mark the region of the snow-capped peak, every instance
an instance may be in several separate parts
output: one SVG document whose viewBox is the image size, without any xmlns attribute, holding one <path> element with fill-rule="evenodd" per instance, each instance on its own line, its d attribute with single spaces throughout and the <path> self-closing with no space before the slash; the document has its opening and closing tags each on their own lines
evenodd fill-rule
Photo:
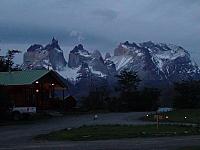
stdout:
<svg viewBox="0 0 200 150">
<path fill-rule="evenodd" d="M 135 44 L 137 43 L 131 43 L 127 41 L 124 43 L 120 43 L 118 47 L 114 50 L 114 56 L 110 58 L 109 59 L 114 62 L 118 71 L 122 70 L 124 68 L 128 68 L 134 71 L 136 71 L 146 80 L 148 75 L 148 80 L 164 79 L 171 80 L 175 80 L 175 78 L 180 79 L 185 79 L 189 78 L 189 76 L 195 77 L 199 76 L 199 67 L 196 66 L 198 65 L 191 65 L 193 64 L 197 64 L 191 60 L 190 55 L 187 50 L 186 50 L 180 46 L 175 45 L 171 44 L 159 43 L 155 43 L 151 41 Z"/>
</svg>

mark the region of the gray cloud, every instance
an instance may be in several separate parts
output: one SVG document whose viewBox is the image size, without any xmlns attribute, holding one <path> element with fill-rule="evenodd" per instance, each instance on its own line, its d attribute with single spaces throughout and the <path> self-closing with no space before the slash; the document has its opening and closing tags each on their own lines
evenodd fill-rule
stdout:
<svg viewBox="0 0 200 150">
<path fill-rule="evenodd" d="M 94 16 L 106 18 L 104 19 L 108 20 L 112 20 L 116 18 L 117 18 L 118 14 L 116 11 L 109 9 L 100 9 L 92 11 L 92 13 Z"/>
<path fill-rule="evenodd" d="M 158 42 L 164 42 L 178 44 L 189 49 L 192 54 L 197 54 L 200 47 L 199 39 L 200 29 L 200 0 L 119 0 L 0 0 L 0 40 L 4 42 L 15 43 L 30 43 L 37 42 L 46 43 L 53 36 L 57 37 L 63 45 L 71 44 L 75 44 L 82 41 L 84 44 L 95 46 L 99 49 L 113 49 L 119 42 L 127 40 L 139 42 L 148 40 L 152 40 Z M 77 32 L 76 36 L 71 34 L 75 31 Z"/>
<path fill-rule="evenodd" d="M 84 39 L 84 37 L 82 33 L 83 32 L 81 32 L 74 30 L 70 32 L 70 37 L 74 38 L 72 37 L 76 38 L 76 39 L 78 43 L 82 43 Z"/>
</svg>

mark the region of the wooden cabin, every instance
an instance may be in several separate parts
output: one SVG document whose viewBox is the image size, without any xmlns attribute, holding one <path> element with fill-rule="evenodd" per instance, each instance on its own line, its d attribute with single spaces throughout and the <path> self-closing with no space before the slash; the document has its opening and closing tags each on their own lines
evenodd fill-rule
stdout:
<svg viewBox="0 0 200 150">
<path fill-rule="evenodd" d="M 28 70 L 26 71 L 22 71 L 4 72 L 0 72 L 0 92 L 3 91 L 6 93 L 7 97 L 8 100 L 12 102 L 12 104 L 16 107 L 36 107 L 37 109 L 38 110 L 55 109 L 61 105 L 64 100 L 65 94 L 66 90 L 67 92 L 67 87 L 62 77 L 57 73 L 51 70 L 52 71 L 46 70 Z"/>
</svg>

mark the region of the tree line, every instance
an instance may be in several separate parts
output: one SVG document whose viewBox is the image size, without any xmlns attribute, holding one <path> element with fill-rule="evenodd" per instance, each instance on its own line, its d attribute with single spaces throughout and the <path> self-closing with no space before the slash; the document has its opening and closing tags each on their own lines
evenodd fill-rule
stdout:
<svg viewBox="0 0 200 150">
<path fill-rule="evenodd" d="M 189 81 L 185 81 L 174 83 L 175 95 L 173 101 L 173 106 L 176 108 L 182 109 L 189 108 L 194 108 L 192 109 L 200 108 L 200 80 L 187 80 Z"/>
<path fill-rule="evenodd" d="M 100 87 L 90 92 L 88 96 L 82 99 L 82 106 L 87 110 L 95 110 L 102 109 L 110 111 L 149 111 L 156 110 L 160 106 L 160 102 L 161 90 L 156 88 L 149 88 L 145 87 L 142 89 L 138 90 L 138 86 L 139 86 L 141 81 L 138 76 L 136 72 L 131 71 L 127 70 L 122 70 L 116 77 L 118 81 L 118 85 L 115 89 L 116 95 L 111 95 L 106 87 Z M 172 99 L 172 107 L 176 109 L 196 109 L 200 108 L 200 80 L 188 80 L 186 81 L 175 82 L 173 85 L 173 89 L 174 93 Z"/>
<path fill-rule="evenodd" d="M 100 87 L 90 92 L 88 96 L 83 98 L 82 101 L 82 106 L 87 110 L 95 110 L 102 109 L 110 111 L 145 111 L 156 110 L 158 107 L 159 99 L 161 90 L 154 88 L 143 88 L 142 90 L 138 90 L 141 81 L 138 76 L 136 72 L 131 71 L 127 70 L 122 70 L 119 75 L 116 76 L 117 80 L 118 80 L 118 84 L 115 88 L 115 95 L 110 95 L 114 93 L 110 93 L 106 87 Z"/>
</svg>

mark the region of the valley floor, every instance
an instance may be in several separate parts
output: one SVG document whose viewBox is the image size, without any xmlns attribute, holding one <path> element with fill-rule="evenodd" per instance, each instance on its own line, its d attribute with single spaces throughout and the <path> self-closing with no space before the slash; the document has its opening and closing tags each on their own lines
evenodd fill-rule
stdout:
<svg viewBox="0 0 200 150">
<path fill-rule="evenodd" d="M 134 112 L 130 113 L 118 113 L 98 114 L 98 119 L 93 121 L 94 114 L 82 115 L 76 115 L 60 117 L 50 119 L 45 121 L 32 124 L 21 125 L 5 126 L 0 127 L 0 150 L 11 149 L 49 149 L 47 150 L 56 149 L 61 149 L 82 150 L 86 149 L 87 150 L 105 150 L 103 149 L 109 150 L 113 150 L 146 149 L 171 149 L 188 146 L 195 145 L 200 145 L 200 136 L 173 137 L 151 138 L 124 139 L 116 140 L 97 141 L 77 142 L 65 141 L 67 142 L 49 142 L 45 141 L 41 142 L 35 141 L 34 142 L 33 137 L 39 134 L 44 134 L 49 132 L 66 128 L 79 127 L 83 125 L 109 124 L 131 124 L 136 125 L 151 124 L 151 122 L 145 122 L 138 119 L 148 113 L 144 112 Z"/>
</svg>

